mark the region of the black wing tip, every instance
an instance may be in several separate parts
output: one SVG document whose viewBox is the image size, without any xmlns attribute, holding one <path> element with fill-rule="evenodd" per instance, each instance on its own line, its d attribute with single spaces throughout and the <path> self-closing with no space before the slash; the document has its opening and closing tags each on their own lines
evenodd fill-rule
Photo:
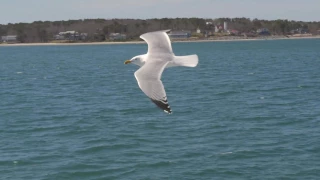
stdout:
<svg viewBox="0 0 320 180">
<path fill-rule="evenodd" d="M 151 99 L 151 101 L 157 105 L 160 109 L 165 110 L 163 111 L 169 114 L 172 114 L 172 111 L 165 97 L 165 100 L 159 100 Z"/>
<path fill-rule="evenodd" d="M 163 111 L 168 114 L 172 114 L 172 110 L 170 109 L 169 111 L 165 110 Z"/>
</svg>

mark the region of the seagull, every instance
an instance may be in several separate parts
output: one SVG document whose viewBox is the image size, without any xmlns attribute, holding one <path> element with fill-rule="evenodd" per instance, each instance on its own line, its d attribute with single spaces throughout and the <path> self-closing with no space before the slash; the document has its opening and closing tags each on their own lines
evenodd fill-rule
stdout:
<svg viewBox="0 0 320 180">
<path fill-rule="evenodd" d="M 149 32 L 141 35 L 140 38 L 144 40 L 148 45 L 148 52 L 145 54 L 139 55 L 125 61 L 124 64 L 132 63 L 141 67 L 134 73 L 134 75 L 137 81 L 138 85 L 145 95 L 149 97 L 153 103 L 154 103 L 161 109 L 167 113 L 171 115 L 172 111 L 168 102 L 165 90 L 163 84 L 161 80 L 162 73 L 165 68 L 172 67 L 182 66 L 189 67 L 196 67 L 198 63 L 198 57 L 196 54 L 192 55 L 182 56 L 175 56 L 173 52 L 170 39 L 167 33 L 171 30 L 165 30 L 161 31 Z"/>
</svg>

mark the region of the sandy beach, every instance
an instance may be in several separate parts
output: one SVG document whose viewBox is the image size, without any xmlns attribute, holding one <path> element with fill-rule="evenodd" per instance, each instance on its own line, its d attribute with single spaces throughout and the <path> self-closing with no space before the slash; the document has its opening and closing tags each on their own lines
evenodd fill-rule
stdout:
<svg viewBox="0 0 320 180">
<path fill-rule="evenodd" d="M 233 36 L 228 36 L 203 39 L 195 39 L 189 38 L 191 39 L 178 39 L 170 40 L 174 43 L 194 42 L 216 42 L 237 41 L 242 41 L 273 40 L 281 40 L 302 39 L 316 39 L 320 38 L 320 34 L 315 36 L 275 36 L 255 37 L 248 37 L 248 38 Z M 64 43 L 25 43 L 5 44 L 0 44 L 0 46 L 56 46 L 56 45 L 60 46 L 67 45 L 67 46 L 74 45 L 104 45 L 135 44 L 145 44 L 145 42 L 143 41 L 128 41 L 124 42 L 84 42 Z"/>
</svg>

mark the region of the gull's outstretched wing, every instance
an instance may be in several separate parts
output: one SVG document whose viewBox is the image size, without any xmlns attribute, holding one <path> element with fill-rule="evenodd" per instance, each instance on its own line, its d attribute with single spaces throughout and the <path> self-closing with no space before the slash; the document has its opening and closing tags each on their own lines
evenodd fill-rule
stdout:
<svg viewBox="0 0 320 180">
<path fill-rule="evenodd" d="M 168 62 L 168 61 L 157 60 L 153 60 L 151 61 L 147 61 L 145 65 L 144 65 L 134 73 L 136 79 L 140 88 L 151 100 L 153 102 L 160 108 L 166 112 L 170 114 L 172 112 L 167 100 L 166 93 L 164 87 L 162 83 L 161 78 L 162 73 Z"/>
<path fill-rule="evenodd" d="M 171 30 L 166 30 L 164 31 L 158 31 L 146 33 L 141 35 L 140 38 L 147 42 L 148 46 L 148 54 L 161 53 L 173 53 L 171 44 L 170 39 L 167 33 L 165 33 Z"/>
</svg>

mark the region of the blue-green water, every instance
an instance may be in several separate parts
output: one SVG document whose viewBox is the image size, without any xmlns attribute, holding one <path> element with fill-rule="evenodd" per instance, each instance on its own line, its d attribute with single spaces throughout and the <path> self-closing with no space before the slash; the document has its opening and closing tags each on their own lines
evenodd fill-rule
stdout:
<svg viewBox="0 0 320 180">
<path fill-rule="evenodd" d="M 63 179 L 87 180 L 106 179 L 276 179 L 318 179 L 320 174 L 320 40 L 275 40 L 271 41 L 187 43 L 173 43 L 175 55 L 199 54 L 199 65 L 195 68 L 178 67 L 165 70 L 162 78 L 173 113 L 169 115 L 157 108 L 139 89 L 133 74 L 138 67 L 133 65 L 123 65 L 124 60 L 145 52 L 147 48 L 146 44 L 127 45 L 0 47 L 0 179 L 50 179 L 54 180 Z"/>
</svg>

